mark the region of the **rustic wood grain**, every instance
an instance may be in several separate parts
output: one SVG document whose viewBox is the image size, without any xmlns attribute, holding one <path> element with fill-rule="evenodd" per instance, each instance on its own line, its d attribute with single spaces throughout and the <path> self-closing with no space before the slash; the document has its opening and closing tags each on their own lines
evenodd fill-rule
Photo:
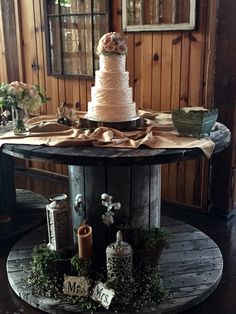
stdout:
<svg viewBox="0 0 236 314">
<path fill-rule="evenodd" d="M 236 177 L 235 173 L 236 157 L 235 145 L 236 131 L 236 120 L 235 91 L 236 55 L 230 52 L 235 51 L 235 41 L 232 39 L 236 28 L 236 21 L 233 17 L 236 7 L 236 2 L 232 1 L 232 3 L 226 2 L 219 2 L 218 15 L 217 40 L 216 47 L 216 67 L 214 87 L 215 89 L 215 103 L 219 110 L 219 119 L 228 126 L 232 134 L 232 141 L 229 148 L 212 159 L 212 179 L 213 179 L 210 193 L 212 198 L 212 202 L 210 205 L 210 210 L 219 214 L 229 216 L 234 213 L 236 198 Z M 221 166 L 224 162 L 224 167 Z"/>
<path fill-rule="evenodd" d="M 203 153 L 198 149 L 190 149 L 186 150 L 180 149 L 170 149 L 166 150 L 152 149 L 125 149 L 89 147 L 68 147 L 49 147 L 30 145 L 24 145 L 16 144 L 18 145 L 4 144 L 2 151 L 7 154 L 16 157 L 30 159 L 36 159 L 59 163 L 77 165 L 98 165 L 105 163 L 108 165 L 129 165 L 136 164 L 140 165 L 151 164 L 159 164 L 172 162 L 200 157 Z"/>
<path fill-rule="evenodd" d="M 158 33 L 153 33 L 153 45 L 152 66 L 152 79 L 151 77 L 152 91 L 151 100 L 152 110 L 159 111 L 161 111 L 161 82 L 162 84 L 161 77 L 161 57 L 162 53 L 161 49 L 162 45 L 162 34 Z"/>
<path fill-rule="evenodd" d="M 7 158 L 10 156 L 7 156 L 0 151 L 0 214 L 6 214 L 10 215 L 10 216 L 14 214 L 16 205 L 16 196 L 14 178 L 14 158 Z"/>
<path fill-rule="evenodd" d="M 143 43 L 142 38 L 142 34 L 138 33 L 135 33 L 134 42 L 134 58 L 135 62 L 134 73 L 134 87 L 133 85 L 134 91 L 134 99 L 136 103 L 137 108 L 144 108 L 143 105 L 143 99 L 142 101 L 143 95 L 143 82 L 142 84 L 143 77 L 142 79 L 143 64 L 142 47 Z"/>
<path fill-rule="evenodd" d="M 128 222 L 137 227 L 144 226 L 160 226 L 160 194 L 161 190 L 160 183 L 160 165 L 154 165 L 153 166 L 145 165 L 133 166 L 135 165 L 121 167 L 119 166 L 104 166 L 69 166 L 70 199 L 72 223 L 73 229 L 78 227 L 85 218 L 89 224 L 95 225 L 98 228 L 104 229 L 104 225 L 102 222 L 102 216 L 106 210 L 101 203 L 101 194 L 106 193 L 113 197 L 113 202 L 121 202 L 121 209 L 115 210 L 113 220 L 117 223 L 125 225 Z M 75 210 L 74 205 L 74 201 L 77 194 L 82 194 L 82 214 Z M 77 241 L 76 236 L 73 241 Z"/>
<path fill-rule="evenodd" d="M 130 220 L 129 219 L 131 214 L 130 210 L 131 206 L 130 189 L 132 177 L 131 176 L 131 167 L 113 167 L 109 166 L 108 168 L 107 166 L 107 192 L 108 194 L 113 196 L 113 201 L 115 202 L 119 201 L 120 203 L 122 199 L 121 208 L 116 214 L 116 218 L 115 218 L 117 222 L 121 221 L 122 218 L 127 220 L 126 221 Z M 121 178 L 121 174 L 122 172 L 122 176 Z"/>
<path fill-rule="evenodd" d="M 132 208 L 131 215 L 131 220 L 134 226 L 139 227 L 149 225 L 149 203 L 150 187 L 149 183 L 150 173 L 150 168 L 147 166 L 139 167 L 141 166 L 133 166 L 131 169 L 132 176 L 131 193 L 131 204 Z"/>
<path fill-rule="evenodd" d="M 143 58 L 143 62 L 142 65 L 144 70 L 145 68 L 145 71 L 143 71 L 143 80 L 142 84 L 143 92 L 143 98 L 142 107 L 144 108 L 151 109 L 152 107 L 151 101 L 152 95 L 151 97 L 152 91 L 152 80 L 151 82 L 152 76 L 150 75 L 152 72 L 152 54 L 153 49 L 152 44 L 153 43 L 152 38 L 152 33 L 148 33 L 143 36 L 142 45 L 142 53 L 143 57 L 145 54 L 145 58 Z"/>
<path fill-rule="evenodd" d="M 204 156 L 200 149 L 196 148 L 190 149 L 151 149 L 149 148 L 133 149 L 103 148 L 95 147 L 70 147 L 51 147 L 34 145 L 8 144 L 4 144 L 2 149 L 3 153 L 16 157 L 30 159 L 46 160 L 52 162 L 73 165 L 100 165 L 104 163 L 107 165 L 145 165 L 169 163 L 178 161 L 198 158 Z M 211 132 L 210 135 L 211 140 L 216 143 L 215 151 L 218 152 L 226 148 L 230 140 L 230 132 L 224 125 L 219 123 L 216 129 Z"/>
<path fill-rule="evenodd" d="M 154 166 L 150 166 L 150 177 L 149 186 L 150 184 L 149 191 L 149 222 L 150 226 L 160 226 L 161 210 L 161 166 L 159 165 L 152 165 Z"/>
<path fill-rule="evenodd" d="M 3 21 L 2 15 L 5 13 L 2 10 L 1 4 L 0 6 L 0 21 L 1 25 L 0 30 L 0 66 L 0 78 L 1 82 L 7 81 L 7 65 L 5 49 L 4 31 L 2 20 Z"/>
<path fill-rule="evenodd" d="M 1 16 L 3 25 L 4 32 L 3 33 L 5 46 L 4 49 L 5 60 L 6 64 L 7 80 L 11 81 L 18 80 L 19 80 L 19 71 L 18 58 L 16 58 L 17 54 L 16 27 L 16 23 L 14 11 L 14 0 L 10 0 L 10 1 L 3 0 L 2 2 L 1 0 L 1 9 L 0 9 L 2 12 Z"/>
<path fill-rule="evenodd" d="M 18 238 L 27 232 L 40 225 L 44 224 L 46 220 L 45 210 L 48 200 L 44 197 L 39 194 L 27 190 L 18 189 L 13 192 L 11 202 L 16 204 L 6 213 L 6 207 L 0 209 L 0 215 L 8 214 L 12 219 L 9 225 L 7 230 L 1 230 L 0 239 L 0 246 L 3 248 L 7 240 Z M 14 194 L 16 194 L 16 199 L 14 199 Z M 26 246 L 26 247 L 28 250 L 28 246 Z"/>
<path fill-rule="evenodd" d="M 86 212 L 86 206 L 84 198 L 85 198 L 85 192 L 84 167 L 78 166 L 68 166 L 68 171 L 70 179 L 69 183 L 70 195 L 70 206 L 71 210 L 72 228 L 77 230 L 78 228 L 85 218 Z M 75 199 L 78 194 L 82 194 L 82 202 L 80 207 L 81 211 L 76 210 L 75 203 Z M 73 234 L 74 242 L 78 241 L 77 240 L 77 237 L 75 231 Z"/>
</svg>

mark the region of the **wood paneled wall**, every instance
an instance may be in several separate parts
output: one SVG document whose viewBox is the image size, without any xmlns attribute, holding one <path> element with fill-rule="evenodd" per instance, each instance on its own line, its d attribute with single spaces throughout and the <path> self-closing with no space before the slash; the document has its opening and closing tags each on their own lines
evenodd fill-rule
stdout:
<svg viewBox="0 0 236 314">
<path fill-rule="evenodd" d="M 213 78 L 215 34 L 217 0 L 198 0 L 197 19 L 198 23 L 196 31 L 188 32 L 177 31 L 173 32 L 147 32 L 127 33 L 128 48 L 127 67 L 130 74 L 130 83 L 133 88 L 133 96 L 139 108 L 148 108 L 159 111 L 169 111 L 173 108 L 184 106 L 200 106 L 211 107 L 213 103 Z M 19 79 L 26 82 L 37 84 L 45 88 L 46 93 L 51 99 L 45 106 L 40 109 L 43 114 L 55 113 L 58 105 L 63 101 L 75 103 L 79 101 L 83 110 L 86 110 L 87 104 L 90 99 L 90 92 L 93 81 L 86 80 L 55 78 L 47 75 L 45 46 L 43 0 L 38 0 L 14 0 L 17 44 L 17 58 L 19 65 Z M 163 198 L 191 204 L 201 207 L 206 207 L 207 203 L 208 162 L 203 157 L 201 160 L 185 162 L 162 166 L 162 176 Z M 6 61 L 1 14 L 3 10 L 0 10 L 0 81 L 7 81 Z M 112 0 L 112 23 L 113 31 L 121 32 L 121 0 Z M 45 164 L 41 165 L 45 170 L 67 173 L 65 167 Z"/>
</svg>

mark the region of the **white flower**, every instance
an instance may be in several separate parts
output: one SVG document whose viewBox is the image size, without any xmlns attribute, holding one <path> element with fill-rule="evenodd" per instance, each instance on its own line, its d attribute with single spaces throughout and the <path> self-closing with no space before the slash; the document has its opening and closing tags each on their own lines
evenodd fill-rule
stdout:
<svg viewBox="0 0 236 314">
<path fill-rule="evenodd" d="M 115 211 L 119 210 L 121 208 L 121 204 L 120 202 L 112 203 L 113 196 L 112 198 L 112 196 L 105 193 L 104 192 L 101 196 L 102 204 L 104 206 L 108 209 L 107 210 L 102 216 L 103 223 L 107 225 L 108 226 L 114 223 L 114 221 L 113 216 L 115 215 Z"/>
<path fill-rule="evenodd" d="M 112 212 L 108 212 L 110 211 L 106 212 L 104 212 L 106 213 L 102 215 L 102 219 L 104 224 L 108 226 L 114 223 L 113 215 Z"/>
</svg>

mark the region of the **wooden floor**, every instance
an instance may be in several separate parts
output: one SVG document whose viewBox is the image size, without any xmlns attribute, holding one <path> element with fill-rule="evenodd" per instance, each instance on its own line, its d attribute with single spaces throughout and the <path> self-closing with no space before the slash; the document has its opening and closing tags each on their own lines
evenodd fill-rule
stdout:
<svg viewBox="0 0 236 314">
<path fill-rule="evenodd" d="M 10 224 L 9 230 L 4 230 L 0 235 L 0 246 L 2 246 L 9 241 L 9 237 L 13 239 L 26 233 L 40 225 L 46 221 L 45 216 L 45 206 L 49 202 L 46 198 L 39 194 L 28 190 L 22 189 L 17 189 L 16 193 L 16 197 L 17 205 L 14 214 L 14 218 Z"/>
<path fill-rule="evenodd" d="M 215 290 L 221 277 L 223 269 L 223 261 L 221 253 L 217 246 L 207 235 L 195 228 L 179 221 L 169 218 L 163 216 L 162 224 L 170 234 L 170 243 L 168 248 L 164 249 L 160 262 L 160 270 L 162 274 L 165 287 L 169 290 L 170 295 L 167 301 L 156 307 L 146 309 L 141 313 L 179 313 L 193 306 L 202 301 Z M 17 242 L 10 252 L 7 262 L 7 271 L 10 285 L 16 294 L 32 306 L 48 313 L 76 313 L 80 310 L 78 306 L 63 302 L 54 299 L 37 296 L 32 295 L 31 288 L 26 284 L 27 280 L 27 275 L 24 269 L 29 266 L 33 249 L 38 244 L 47 243 L 47 232 L 46 225 L 32 231 Z"/>
</svg>

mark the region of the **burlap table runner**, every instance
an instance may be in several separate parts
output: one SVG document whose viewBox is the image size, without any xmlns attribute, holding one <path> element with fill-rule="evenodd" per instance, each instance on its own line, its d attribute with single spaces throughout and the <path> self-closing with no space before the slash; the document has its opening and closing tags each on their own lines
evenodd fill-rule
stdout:
<svg viewBox="0 0 236 314">
<path fill-rule="evenodd" d="M 200 139 L 188 137 L 180 137 L 173 126 L 170 114 L 139 110 L 139 114 L 144 116 L 146 122 L 145 127 L 132 131 L 126 132 L 122 132 L 115 129 L 104 127 L 100 127 L 91 132 L 88 130 L 81 130 L 76 127 L 72 127 L 56 123 L 56 116 L 41 116 L 30 119 L 30 133 L 26 136 L 15 136 L 12 131 L 0 136 L 0 146 L 6 143 L 17 144 L 42 145 L 53 146 L 89 146 L 102 147 L 131 148 L 138 148 L 141 146 L 145 146 L 151 148 L 162 149 L 175 148 L 179 149 L 198 148 L 202 150 L 206 157 L 210 158 L 215 146 L 213 141 L 208 138 L 202 138 Z"/>
</svg>

